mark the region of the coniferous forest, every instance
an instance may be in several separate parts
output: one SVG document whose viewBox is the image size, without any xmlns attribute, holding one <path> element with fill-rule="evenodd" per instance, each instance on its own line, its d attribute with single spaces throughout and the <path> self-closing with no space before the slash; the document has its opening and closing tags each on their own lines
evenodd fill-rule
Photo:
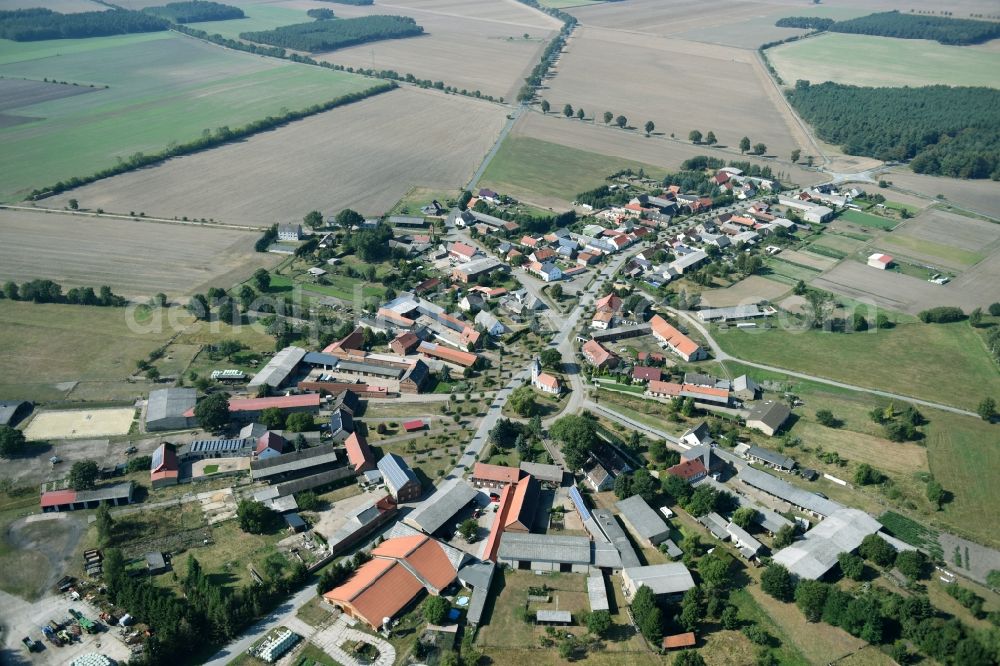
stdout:
<svg viewBox="0 0 1000 666">
<path fill-rule="evenodd" d="M 1000 178 L 1000 90 L 982 87 L 931 86 L 918 88 L 875 88 L 851 86 L 829 82 L 815 85 L 799 80 L 787 96 L 798 113 L 813 126 L 821 139 L 841 146 L 847 154 L 868 156 L 890 161 L 910 161 L 914 172 L 963 178 Z"/>
<path fill-rule="evenodd" d="M 174 2 L 162 6 L 148 7 L 142 10 L 145 13 L 155 15 L 179 24 L 212 21 L 238 19 L 245 18 L 245 14 L 240 8 L 207 0 L 192 0 L 181 2 Z"/>
<path fill-rule="evenodd" d="M 910 14 L 903 14 L 897 11 L 889 11 L 833 23 L 828 29 L 835 32 L 910 39 L 922 39 L 935 40 L 942 44 L 957 45 L 980 44 L 1000 37 L 1000 23 L 968 19 L 960 19 Z"/>
<path fill-rule="evenodd" d="M 84 38 L 124 34 L 161 31 L 169 28 L 169 22 L 162 18 L 140 12 L 125 10 L 98 11 L 63 14 L 40 8 L 0 11 L 0 38 L 16 41 L 33 41 L 57 39 Z"/>
<path fill-rule="evenodd" d="M 417 36 L 423 34 L 423 29 L 412 18 L 392 15 L 375 15 L 372 16 L 295 24 L 266 31 L 245 32 L 240 34 L 241 39 L 294 50 L 314 52 L 328 51 L 378 40 Z"/>
</svg>

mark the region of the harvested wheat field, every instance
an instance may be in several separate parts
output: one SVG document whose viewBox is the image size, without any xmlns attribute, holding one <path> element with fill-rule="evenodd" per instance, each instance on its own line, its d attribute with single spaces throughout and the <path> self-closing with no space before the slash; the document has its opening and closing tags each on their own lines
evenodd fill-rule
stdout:
<svg viewBox="0 0 1000 666">
<path fill-rule="evenodd" d="M 205 291 L 210 286 L 229 287 L 243 281 L 258 268 L 273 266 L 277 256 L 254 252 L 253 245 L 259 235 L 253 232 L 178 224 L 15 210 L 0 210 L 0 282 L 10 280 L 21 282 L 32 279 L 51 279 L 67 288 L 77 286 L 110 286 L 117 294 L 144 299 L 161 292 L 174 297 Z"/>
<path fill-rule="evenodd" d="M 945 200 L 984 215 L 1000 220 L 1000 183 L 989 180 L 964 180 L 951 178 L 917 174 L 904 167 L 895 167 L 883 176 L 892 183 L 892 189 L 899 189 L 908 192 L 913 192 L 930 197 L 944 196 Z"/>
<path fill-rule="evenodd" d="M 754 304 L 764 301 L 775 301 L 791 289 L 788 285 L 758 276 L 750 276 L 731 286 L 723 288 L 708 289 L 700 292 L 702 307 L 726 307 L 749 304 Z"/>
<path fill-rule="evenodd" d="M 938 285 L 912 276 L 890 271 L 881 271 L 856 261 L 843 261 L 828 272 L 812 280 L 811 286 L 822 289 L 865 303 L 873 303 L 890 310 L 914 314 L 931 307 L 942 306 L 957 306 L 968 312 L 977 307 L 984 307 L 997 300 L 998 292 L 996 286 L 1000 281 L 1000 253 L 995 254 L 946 285 Z"/>
<path fill-rule="evenodd" d="M 368 43 L 314 56 L 320 59 L 352 67 L 388 69 L 472 91 L 479 90 L 494 97 L 512 101 L 526 76 L 537 63 L 544 46 L 561 26 L 560 21 L 512 0 L 398 0 L 389 4 L 354 6 L 336 4 L 332 7 L 338 17 L 348 18 L 373 14 L 393 14 L 413 17 L 426 33 L 420 37 Z M 293 3 L 279 3 L 284 6 L 304 5 L 302 0 L 293 0 Z M 308 6 L 330 6 L 329 3 L 312 3 Z"/>
<path fill-rule="evenodd" d="M 31 441 L 114 436 L 128 433 L 135 415 L 134 408 L 113 408 L 96 410 L 64 410 L 38 413 L 30 422 L 25 431 L 26 438 Z"/>
<path fill-rule="evenodd" d="M 99 11 L 105 11 L 109 7 L 90 0 L 0 0 L 0 11 L 9 11 L 18 9 L 37 8 L 43 8 L 62 13 L 73 13 Z"/>
<path fill-rule="evenodd" d="M 574 33 L 549 82 L 550 88 L 539 93 L 557 110 L 567 103 L 576 108 L 583 107 L 588 117 L 600 117 L 606 111 L 626 116 L 631 127 L 641 128 L 648 119 L 654 121 L 657 132 L 686 139 L 691 130 L 713 131 L 722 145 L 737 147 L 742 136 L 748 136 L 753 144 L 761 142 L 767 146 L 766 154 L 787 157 L 791 150 L 808 146 L 804 137 L 796 138 L 801 131 L 787 115 L 779 96 L 753 52 L 695 42 L 595 28 L 581 28 Z"/>
<path fill-rule="evenodd" d="M 707 155 L 729 160 L 743 160 L 771 167 L 776 174 L 781 173 L 784 180 L 802 187 L 824 181 L 824 175 L 788 164 L 770 160 L 741 156 L 738 150 L 733 151 L 692 144 L 688 142 L 670 140 L 663 136 L 646 137 L 642 131 L 627 131 L 605 126 L 599 118 L 596 122 L 570 120 L 551 113 L 545 116 L 539 113 L 529 113 L 521 117 L 510 136 L 533 138 L 582 150 L 653 165 L 669 171 L 678 170 L 685 160 L 702 155 Z"/>
<path fill-rule="evenodd" d="M 389 210 L 412 186 L 449 190 L 464 186 L 494 141 L 505 121 L 505 109 L 485 102 L 410 88 L 400 88 L 236 143 L 88 185 L 45 201 L 48 205 L 65 206 L 70 198 L 110 211 L 142 210 L 149 216 L 207 218 L 232 223 L 266 226 L 281 220 L 297 220 L 313 209 L 332 213 L 349 206 L 365 214 L 379 214 Z"/>
</svg>

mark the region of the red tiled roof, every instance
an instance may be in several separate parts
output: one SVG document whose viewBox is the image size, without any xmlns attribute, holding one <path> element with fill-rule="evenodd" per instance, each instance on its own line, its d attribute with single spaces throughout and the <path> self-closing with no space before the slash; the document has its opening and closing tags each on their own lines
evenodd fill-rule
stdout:
<svg viewBox="0 0 1000 666">
<path fill-rule="evenodd" d="M 680 395 L 681 391 L 683 390 L 683 386 L 680 384 L 665 381 L 651 380 L 648 385 L 648 390 L 650 393 L 663 394 L 674 396 Z"/>
<path fill-rule="evenodd" d="M 622 299 L 612 292 L 606 296 L 597 300 L 595 306 L 598 311 L 603 311 L 616 312 L 620 310 L 622 306 Z"/>
<path fill-rule="evenodd" d="M 696 393 L 708 396 L 722 397 L 729 398 L 729 391 L 725 389 L 721 389 L 690 384 L 683 384 L 683 391 L 692 393 Z"/>
<path fill-rule="evenodd" d="M 321 400 L 320 394 L 315 393 L 259 398 L 233 399 L 229 401 L 229 412 L 256 411 L 274 407 L 281 409 L 304 407 L 319 407 Z"/>
<path fill-rule="evenodd" d="M 377 628 L 385 617 L 393 617 L 419 593 L 422 585 L 405 567 L 393 560 L 375 558 L 363 564 L 346 583 L 324 594 L 324 597 L 334 603 L 349 603 L 368 624 Z"/>
<path fill-rule="evenodd" d="M 507 484 L 501 492 L 498 508 L 486 544 L 483 555 L 483 560 L 495 561 L 501 538 L 507 521 L 514 490 L 513 484 Z"/>
<path fill-rule="evenodd" d="M 541 384 L 547 387 L 555 389 L 559 387 L 559 383 L 558 379 L 554 376 L 550 374 L 546 373 L 540 373 L 537 378 L 537 381 Z"/>
<path fill-rule="evenodd" d="M 402 424 L 404 429 L 408 432 L 412 432 L 418 430 L 420 430 L 426 427 L 426 422 L 422 419 L 415 419 L 413 420 L 407 421 Z"/>
<path fill-rule="evenodd" d="M 535 251 L 533 255 L 536 261 L 543 262 L 557 255 L 552 249 L 547 248 L 543 248 Z"/>
<path fill-rule="evenodd" d="M 476 249 L 466 244 L 459 242 L 454 242 L 450 248 L 450 252 L 466 257 L 471 257 L 475 255 Z"/>
<path fill-rule="evenodd" d="M 509 483 L 516 483 L 520 478 L 523 471 L 518 468 L 510 467 L 477 462 L 474 466 L 473 471 L 472 478 L 496 482 Z"/>
<path fill-rule="evenodd" d="M 537 483 L 532 476 L 526 474 L 526 477 L 517 482 L 512 496 L 510 508 L 504 524 L 505 529 L 511 529 L 517 527 L 530 530 L 534 515 L 535 507 L 539 491 Z"/>
<path fill-rule="evenodd" d="M 44 508 L 73 503 L 76 499 L 77 495 L 76 491 L 69 489 L 64 490 L 44 492 L 41 497 L 41 507 Z"/>
<path fill-rule="evenodd" d="M 528 236 L 523 236 L 520 241 L 521 245 L 534 248 L 538 244 L 538 240 L 532 237 Z"/>
<path fill-rule="evenodd" d="M 655 336 L 661 339 L 684 356 L 689 356 L 693 354 L 698 350 L 700 346 L 657 314 L 650 321 L 651 326 Z"/>
<path fill-rule="evenodd" d="M 634 366 L 632 375 L 634 379 L 638 379 L 644 381 L 659 381 L 662 376 L 662 369 L 654 367 Z"/>
<path fill-rule="evenodd" d="M 411 331 L 406 331 L 406 332 L 399 334 L 395 339 L 391 341 L 390 346 L 398 353 L 407 353 L 413 350 L 419 343 L 420 339 L 416 334 Z"/>
<path fill-rule="evenodd" d="M 583 344 L 582 350 L 585 356 L 595 365 L 601 365 L 615 356 L 598 342 L 594 340 L 590 340 Z"/>
<path fill-rule="evenodd" d="M 474 365 L 479 358 L 476 354 L 446 347 L 438 344 L 423 342 L 418 347 L 419 351 L 428 356 L 436 357 L 442 360 L 466 367 L 470 367 Z"/>
<path fill-rule="evenodd" d="M 376 465 L 374 460 L 374 456 L 364 437 L 355 432 L 350 434 L 344 443 L 349 462 L 353 467 L 356 473 L 375 469 Z"/>
<path fill-rule="evenodd" d="M 693 632 L 674 635 L 663 637 L 662 646 L 665 649 L 669 649 L 685 647 L 690 647 L 696 645 L 696 637 Z"/>
<path fill-rule="evenodd" d="M 695 477 L 707 475 L 707 470 L 699 457 L 698 459 L 684 461 L 667 469 L 666 472 L 672 475 L 677 476 L 685 480 L 689 480 Z"/>
<path fill-rule="evenodd" d="M 270 448 L 280 453 L 283 452 L 286 441 L 282 436 L 276 433 L 268 431 L 259 437 L 257 441 L 256 453 L 258 454 L 262 453 L 265 449 Z"/>
</svg>

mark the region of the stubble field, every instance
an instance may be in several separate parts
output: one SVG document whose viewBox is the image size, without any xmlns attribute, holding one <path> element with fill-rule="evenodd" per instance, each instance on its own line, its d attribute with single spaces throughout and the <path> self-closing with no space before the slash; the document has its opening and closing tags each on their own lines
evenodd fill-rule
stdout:
<svg viewBox="0 0 1000 666">
<path fill-rule="evenodd" d="M 89 93 L 38 102 L 37 91 L 21 89 L 16 97 L 6 96 L 6 114 L 31 119 L 0 130 L 0 142 L 5 147 L 0 161 L 0 200 L 20 200 L 31 191 L 71 177 L 89 175 L 135 153 L 160 151 L 173 141 L 185 143 L 221 126 L 237 127 L 285 109 L 298 109 L 370 88 L 377 82 L 368 78 L 234 52 L 184 36 L 163 32 L 100 38 L 16 43 L 0 39 L 0 76 L 40 81 L 46 78 L 78 84 Z"/>
<path fill-rule="evenodd" d="M 72 13 L 98 11 L 107 10 L 107 6 L 88 0 L 0 0 L 0 11 L 8 11 L 29 8 L 43 8 L 62 13 Z"/>
<path fill-rule="evenodd" d="M 344 48 L 328 54 L 318 54 L 316 58 L 347 66 L 394 70 L 402 74 L 411 73 L 420 78 L 429 79 L 471 91 L 480 90 L 486 94 L 512 101 L 526 76 L 535 65 L 546 42 L 561 26 L 559 21 L 512 0 L 396 0 L 391 3 L 365 6 L 331 5 L 337 16 L 347 18 L 376 14 L 395 14 L 412 17 L 424 28 L 425 34 L 417 38 L 383 41 Z M 313 6 L 331 6 L 327 3 L 313 3 L 309 0 L 297 0 Z"/>
<path fill-rule="evenodd" d="M 18 210 L 0 210 L 0 281 L 12 280 L 19 283 L 31 279 L 50 279 L 66 287 L 109 285 L 118 294 L 143 299 L 162 292 L 173 298 L 204 291 L 211 286 L 228 288 L 245 280 L 258 268 L 273 266 L 277 261 L 276 255 L 255 252 L 253 246 L 258 235 L 252 232 L 177 224 L 90 217 L 55 213 L 49 214 Z"/>
<path fill-rule="evenodd" d="M 267 226 L 279 220 L 297 220 L 312 209 L 333 213 L 349 206 L 369 215 L 387 211 L 413 186 L 450 190 L 464 185 L 496 138 L 506 118 L 502 107 L 466 98 L 410 88 L 401 88 L 264 133 L 243 141 L 95 183 L 45 201 L 50 205 L 63 206 L 73 197 L 90 207 L 114 211 L 142 210 L 150 216 L 208 218 L 234 223 Z"/>
<path fill-rule="evenodd" d="M 648 119 L 654 121 L 657 132 L 686 138 L 691 130 L 714 131 L 720 144 L 736 148 L 742 136 L 747 136 L 755 144 L 762 141 L 767 147 L 767 154 L 785 157 L 796 147 L 804 147 L 804 142 L 795 140 L 795 128 L 790 125 L 772 97 L 773 91 L 753 52 L 687 41 L 587 27 L 575 31 L 548 84 L 549 88 L 539 93 L 558 110 L 568 103 L 575 108 L 583 107 L 588 115 L 600 117 L 605 110 L 626 116 L 633 127 L 641 128 Z"/>
<path fill-rule="evenodd" d="M 861 35 L 829 33 L 772 48 L 768 52 L 769 58 L 788 86 L 800 78 L 815 83 L 827 81 L 860 86 L 919 86 L 940 84 L 956 86 L 1000 86 L 1000 50 L 989 45 L 949 46 L 928 40 L 902 39 Z"/>
<path fill-rule="evenodd" d="M 892 182 L 892 187 L 907 191 L 911 191 L 931 197 L 942 196 L 948 202 L 952 202 L 980 214 L 1000 220 L 1000 183 L 989 180 L 964 180 L 911 173 L 906 167 L 895 167 L 883 177 Z"/>
</svg>

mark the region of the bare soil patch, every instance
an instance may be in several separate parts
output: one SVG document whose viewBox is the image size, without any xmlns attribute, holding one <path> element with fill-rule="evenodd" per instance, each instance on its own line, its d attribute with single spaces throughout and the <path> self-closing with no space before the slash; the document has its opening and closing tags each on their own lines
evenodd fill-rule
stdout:
<svg viewBox="0 0 1000 666">
<path fill-rule="evenodd" d="M 65 287 L 109 285 L 118 294 L 146 298 L 160 292 L 175 296 L 203 291 L 209 286 L 229 287 L 244 280 L 257 268 L 273 266 L 277 256 L 253 251 L 253 244 L 257 237 L 254 232 L 189 225 L 0 209 L 0 280 L 52 279 Z"/>
<path fill-rule="evenodd" d="M 135 411 L 132 407 L 94 410 L 66 410 L 41 412 L 35 415 L 25 429 L 25 435 L 28 440 L 35 441 L 41 440 L 89 438 L 122 435 L 128 432 L 135 417 Z"/>
<path fill-rule="evenodd" d="M 425 35 L 415 39 L 391 40 L 341 49 L 329 54 L 319 55 L 320 59 L 352 67 L 390 69 L 473 91 L 477 90 L 509 101 L 513 100 L 525 77 L 535 65 L 546 42 L 561 26 L 557 20 L 511 0 L 397 0 L 388 4 L 357 6 L 335 4 L 333 8 L 338 17 L 352 17 L 387 13 L 413 17 L 424 29 Z"/>
<path fill-rule="evenodd" d="M 913 173 L 904 167 L 898 167 L 882 176 L 892 183 L 892 188 L 924 195 L 933 198 L 940 194 L 948 201 L 995 219 L 1000 219 L 1000 183 L 988 180 L 964 180 L 918 174 Z"/>
<path fill-rule="evenodd" d="M 790 290 L 789 286 L 760 276 L 751 276 L 730 287 L 701 291 L 702 304 L 713 307 L 727 307 L 741 304 L 756 303 L 762 300 L 773 301 Z"/>
<path fill-rule="evenodd" d="M 98 89 L 85 86 L 68 85 L 31 80 L 4 78 L 0 78 L 0 111 L 21 108 L 48 101 L 92 92 Z"/>
<path fill-rule="evenodd" d="M 4 588 L 15 592 L 28 599 L 39 598 L 62 575 L 82 535 L 82 523 L 75 517 L 61 515 L 43 520 L 32 520 L 33 516 L 15 521 L 9 527 L 3 537 L 12 550 L 0 558 L 0 575 Z"/>
<path fill-rule="evenodd" d="M 769 154 L 785 156 L 798 146 L 780 108 L 776 107 L 767 83 L 757 70 L 756 55 L 749 51 L 680 40 L 587 27 L 575 32 L 557 66 L 555 76 L 541 95 L 559 109 L 566 103 L 585 109 L 589 116 L 600 115 L 607 110 L 626 116 L 632 126 L 641 127 L 649 119 L 655 123 L 657 132 L 685 138 L 691 130 L 714 131 L 721 145 L 737 146 L 742 136 L 766 144 Z"/>
<path fill-rule="evenodd" d="M 878 270 L 856 261 L 844 261 L 828 272 L 812 280 L 810 285 L 863 302 L 873 302 L 882 307 L 915 315 L 922 310 L 937 306 L 957 306 L 969 311 L 976 307 L 985 307 L 996 298 L 996 285 L 1000 277 L 1000 255 L 995 254 L 947 285 L 939 285 L 896 272 Z"/>
<path fill-rule="evenodd" d="M 159 166 L 101 181 L 45 201 L 50 204 L 65 205 L 70 197 L 110 211 L 139 210 L 158 217 L 186 216 L 265 226 L 280 220 L 298 220 L 312 209 L 333 213 L 348 206 L 368 215 L 387 211 L 413 186 L 452 190 L 465 184 L 497 136 L 506 118 L 503 107 L 462 97 L 409 88 L 402 88 L 253 137 L 246 141 L 170 161 Z"/>
</svg>

